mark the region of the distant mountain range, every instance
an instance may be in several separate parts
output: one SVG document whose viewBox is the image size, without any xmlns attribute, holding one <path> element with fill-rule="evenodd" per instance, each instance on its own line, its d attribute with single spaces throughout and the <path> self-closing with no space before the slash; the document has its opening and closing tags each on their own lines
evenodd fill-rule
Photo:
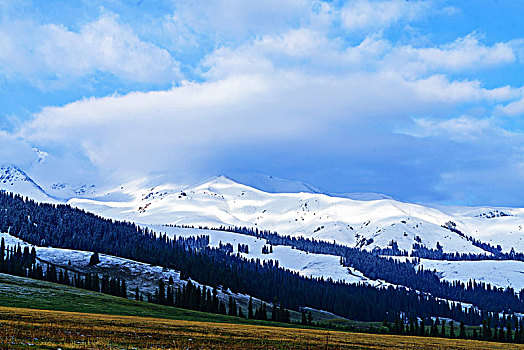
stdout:
<svg viewBox="0 0 524 350">
<path fill-rule="evenodd" d="M 43 188 L 22 170 L 13 166 L 1 166 L 0 171 L 0 189 L 22 194 L 38 201 L 57 203 L 66 203 L 109 218 L 131 221 L 151 226 L 157 231 L 168 230 L 164 225 L 180 225 L 216 228 L 223 226 L 238 226 L 275 231 L 282 235 L 312 238 L 367 250 L 395 248 L 410 255 L 415 248 L 462 254 L 492 254 L 492 250 L 499 246 L 501 252 L 524 252 L 524 208 L 463 207 L 442 207 L 436 208 L 397 201 L 387 196 L 372 194 L 330 194 L 308 184 L 275 178 L 270 176 L 252 175 L 234 179 L 224 176 L 215 177 L 193 186 L 178 186 L 162 182 L 162 178 L 140 180 L 99 189 L 96 184 L 72 185 L 57 182 L 48 188 Z M 494 261 L 489 262 L 441 261 L 435 258 L 421 262 L 441 272 L 443 278 L 467 280 L 473 278 L 487 281 L 500 286 L 524 287 L 524 279 L 519 271 L 524 271 L 524 263 L 515 261 L 511 264 Z M 235 241 L 239 236 L 222 234 L 221 239 Z M 327 277 L 330 270 L 324 262 L 323 266 Z M 296 266 L 296 270 L 307 270 L 306 266 Z M 335 265 L 331 270 L 340 268 L 335 258 Z M 316 270 L 316 275 L 323 272 Z"/>
</svg>

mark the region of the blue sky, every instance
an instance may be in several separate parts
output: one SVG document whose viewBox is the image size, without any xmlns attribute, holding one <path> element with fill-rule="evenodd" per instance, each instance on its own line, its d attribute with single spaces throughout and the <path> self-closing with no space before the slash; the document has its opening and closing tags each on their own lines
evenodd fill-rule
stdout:
<svg viewBox="0 0 524 350">
<path fill-rule="evenodd" d="M 108 178 L 118 181 L 154 173 L 165 173 L 174 180 L 188 183 L 217 174 L 259 173 L 308 182 L 332 192 L 382 192 L 407 201 L 478 205 L 524 205 L 524 129 L 524 26 L 520 18 L 524 8 L 520 1 L 407 1 L 403 0 L 313 1 L 126 1 L 0 1 L 0 162 L 17 164 L 36 176 L 74 182 L 95 181 Z M 45 152 L 45 160 L 38 163 L 35 148 Z"/>
</svg>

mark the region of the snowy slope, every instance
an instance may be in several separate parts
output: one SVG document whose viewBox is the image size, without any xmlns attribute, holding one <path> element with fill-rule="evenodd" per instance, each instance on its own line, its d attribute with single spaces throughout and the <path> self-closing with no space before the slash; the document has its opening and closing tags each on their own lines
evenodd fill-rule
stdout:
<svg viewBox="0 0 524 350">
<path fill-rule="evenodd" d="M 265 192 L 274 193 L 322 193 L 324 192 L 315 186 L 299 181 L 294 181 L 280 178 L 268 175 L 258 174 L 243 174 L 229 177 L 234 181 L 254 188 Z"/>
<path fill-rule="evenodd" d="M 83 184 L 75 185 L 69 183 L 57 182 L 48 186 L 47 193 L 49 193 L 55 197 L 65 199 L 80 197 L 92 197 L 96 196 L 97 192 L 96 185 L 92 184 Z"/>
<path fill-rule="evenodd" d="M 504 288 L 511 287 L 518 291 L 524 288 L 524 262 L 507 260 L 502 261 L 498 260 L 470 261 L 447 261 L 424 259 L 420 259 L 420 263 L 418 266 L 428 270 L 436 270 L 441 279 L 451 282 L 459 280 L 466 283 L 471 280 L 479 282 L 489 283 L 493 286 Z M 399 257 L 393 257 L 401 261 L 407 260 L 411 261 L 415 258 Z"/>
<path fill-rule="evenodd" d="M 210 239 L 209 245 L 213 247 L 218 247 L 220 243 L 224 244 L 230 242 L 233 246 L 233 254 L 238 253 L 238 244 L 248 245 L 249 249 L 249 253 L 239 253 L 244 257 L 251 259 L 259 259 L 262 261 L 267 261 L 271 260 L 278 261 L 281 267 L 295 271 L 304 276 L 331 278 L 336 281 L 340 280 L 349 283 L 363 283 L 375 286 L 388 284 L 384 282 L 371 280 L 367 278 L 359 271 L 352 268 L 345 268 L 339 264 L 339 257 L 330 255 L 308 253 L 294 249 L 288 246 L 273 246 L 273 253 L 267 254 L 262 254 L 262 247 L 268 244 L 265 240 L 250 236 L 237 233 L 212 230 L 189 229 L 174 227 L 168 227 L 160 225 L 148 225 L 148 227 L 158 233 L 165 233 L 170 237 L 184 237 L 204 235 L 208 235 Z"/>
<path fill-rule="evenodd" d="M 391 197 L 384 194 L 369 192 L 339 193 L 333 192 L 329 192 L 322 190 L 316 186 L 299 181 L 294 181 L 280 178 L 268 175 L 258 174 L 242 174 L 229 177 L 234 181 L 254 188 L 264 192 L 275 193 L 310 193 L 325 194 L 334 197 L 338 197 L 364 201 L 384 199 L 392 199 Z"/>
<path fill-rule="evenodd" d="M 49 262 L 76 272 L 105 274 L 126 280 L 129 295 L 127 296 L 131 298 L 136 286 L 139 286 L 140 292 L 144 294 L 150 293 L 153 294 L 158 286 L 158 281 L 161 279 L 168 281 L 170 277 L 173 278 L 175 288 L 186 284 L 187 280 L 181 279 L 178 271 L 118 257 L 103 254 L 99 254 L 100 263 L 91 267 L 89 263 L 92 252 L 48 247 L 41 247 L 35 246 L 37 257 L 42 264 Z M 231 295 L 241 307 L 247 309 L 249 297 L 244 294 L 233 293 L 229 291 L 218 289 L 218 297 L 226 303 Z M 19 244 L 22 248 L 26 246 L 33 247 L 33 246 L 7 233 L 0 233 L 0 239 L 3 238 L 7 246 L 13 247 Z M 259 299 L 253 298 L 255 308 L 260 303 Z M 198 286 L 203 287 L 205 286 L 195 281 L 191 281 Z M 210 286 L 205 287 L 212 291 Z"/>
<path fill-rule="evenodd" d="M 483 251 L 457 234 L 441 227 L 448 221 L 459 221 L 456 217 L 432 208 L 387 199 L 368 201 L 360 201 L 314 193 L 268 193 L 237 183 L 227 177 L 216 177 L 202 184 L 181 190 L 162 186 L 146 189 L 124 186 L 124 191 L 134 199 L 126 202 L 116 201 L 111 202 L 94 199 L 72 199 L 68 203 L 108 217 L 151 224 L 172 224 L 217 227 L 221 225 L 230 225 L 254 227 L 276 231 L 282 234 L 309 237 L 354 246 L 364 246 L 367 250 L 376 247 L 385 247 L 394 239 L 401 249 L 411 250 L 413 244 L 418 240 L 427 247 L 435 248 L 438 241 L 448 251 L 468 252 L 479 253 Z"/>
<path fill-rule="evenodd" d="M 459 280 L 465 282 L 471 280 L 475 280 L 481 282 L 489 283 L 493 286 L 505 288 L 506 287 L 511 287 L 518 291 L 524 288 L 524 262 L 520 261 L 444 261 L 421 259 L 421 265 L 426 269 L 432 270 L 434 269 L 438 271 L 443 279 L 449 281 Z"/>
<path fill-rule="evenodd" d="M 499 208 L 479 207 L 475 208 L 461 207 L 449 207 L 441 209 L 457 218 L 457 223 L 461 224 L 461 231 L 476 238 L 493 245 L 501 245 L 503 251 L 509 251 L 512 247 L 519 252 L 524 252 L 524 208 Z"/>
<path fill-rule="evenodd" d="M 36 183 L 22 170 L 15 166 L 2 165 L 0 168 L 0 190 L 4 190 L 10 192 L 17 193 L 41 202 L 56 202 L 56 200 L 50 196 Z"/>
</svg>

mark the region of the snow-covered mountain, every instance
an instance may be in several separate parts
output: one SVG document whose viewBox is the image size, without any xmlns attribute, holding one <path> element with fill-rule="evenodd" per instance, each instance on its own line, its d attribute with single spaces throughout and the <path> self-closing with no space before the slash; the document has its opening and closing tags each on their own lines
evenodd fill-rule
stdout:
<svg viewBox="0 0 524 350">
<path fill-rule="evenodd" d="M 323 193 L 323 191 L 317 187 L 300 181 L 294 181 L 280 178 L 268 175 L 256 174 L 242 174 L 240 175 L 236 175 L 229 177 L 233 181 L 252 187 L 265 192 L 274 193 Z"/>
<path fill-rule="evenodd" d="M 48 193 L 34 181 L 21 169 L 13 165 L 2 165 L 0 168 L 0 189 L 20 194 L 41 202 L 55 202 L 55 199 L 51 197 Z"/>
<path fill-rule="evenodd" d="M 94 184 L 74 184 L 66 182 L 53 182 L 44 186 L 32 179 L 25 171 L 14 165 L 0 165 L 0 190 L 5 190 L 10 192 L 22 194 L 38 201 L 49 202 L 65 202 L 71 198 L 89 198 L 99 196 L 100 189 Z"/>
<path fill-rule="evenodd" d="M 317 193 L 268 193 L 236 182 L 222 175 L 198 185 L 180 189 L 164 186 L 141 188 L 134 185 L 121 186 L 119 190 L 131 200 L 125 201 L 103 201 L 96 199 L 71 199 L 67 203 L 108 217 L 150 224 L 167 224 L 217 227 L 224 225 L 254 227 L 278 232 L 285 235 L 301 236 L 369 249 L 376 247 L 386 248 L 393 239 L 400 249 L 411 251 L 415 242 L 436 249 L 437 241 L 444 251 L 466 253 L 482 253 L 483 250 L 461 235 L 445 227 L 451 222 L 455 224 L 458 231 L 496 246 L 500 244 L 505 251 L 509 251 L 512 247 L 519 251 L 524 251 L 524 244 L 521 233 L 524 222 L 524 210 L 503 208 L 463 208 L 460 212 L 455 209 L 449 212 L 420 205 L 400 202 L 392 199 L 382 199 L 367 201 L 354 200 Z"/>
<path fill-rule="evenodd" d="M 163 183 L 161 178 L 139 180 L 119 185 L 103 191 L 94 191 L 90 195 L 70 198 L 68 204 L 114 219 L 133 221 L 171 235 L 186 235 L 190 231 L 182 231 L 163 225 L 180 225 L 216 227 L 225 226 L 243 226 L 275 231 L 282 235 L 301 236 L 332 242 L 368 250 L 388 247 L 393 240 L 399 249 L 411 251 L 415 243 L 434 249 L 439 245 L 444 252 L 491 254 L 472 242 L 472 238 L 495 246 L 500 245 L 503 251 L 508 252 L 513 248 L 518 252 L 524 252 L 524 208 L 505 208 L 433 207 L 397 201 L 388 197 L 367 198 L 360 200 L 324 194 L 310 186 L 277 180 L 273 189 L 306 190 L 301 192 L 267 192 L 238 182 L 224 176 L 218 176 L 193 186 L 182 186 Z M 488 281 L 499 286 L 524 286 L 524 279 L 520 277 L 524 268 L 524 263 L 515 261 L 497 262 L 436 261 L 422 259 L 422 265 L 440 272 L 445 279 L 459 279 L 465 281 L 471 278 Z M 334 277 L 352 280 L 338 263 L 337 259 L 304 256 L 289 260 L 283 265 L 306 274 L 320 275 L 325 270 L 324 276 Z M 4 167 L 0 188 L 16 192 L 44 201 L 54 200 L 19 168 Z M 212 243 L 228 242 L 234 245 L 246 239 L 252 239 L 239 234 L 195 231 L 190 234 L 210 234 Z M 285 261 L 287 255 L 296 253 L 287 248 L 267 258 Z M 266 177 L 266 187 L 274 179 Z M 333 267 L 327 266 L 332 259 Z"/>
<path fill-rule="evenodd" d="M 500 245 L 505 252 L 513 248 L 517 251 L 524 251 L 524 209 L 510 208 L 431 207 L 397 201 L 388 197 L 360 200 L 328 195 L 310 185 L 268 177 L 256 177 L 267 185 L 273 183 L 274 189 L 305 190 L 301 192 L 267 192 L 237 182 L 226 176 L 218 176 L 189 187 L 162 183 L 163 178 L 143 179 L 119 185 L 103 191 L 97 191 L 95 185 L 75 187 L 65 184 L 55 183 L 55 191 L 64 195 L 51 195 L 20 169 L 12 166 L 2 166 L 0 174 L 0 188 L 25 195 L 40 201 L 54 201 L 58 198 L 68 198 L 67 203 L 96 213 L 106 217 L 154 225 L 170 224 L 215 227 L 225 225 L 250 227 L 275 231 L 283 235 L 301 236 L 369 249 L 376 247 L 386 248 L 393 239 L 398 245 L 399 249 L 411 251 L 415 242 L 435 249 L 438 243 L 446 252 L 479 253 L 484 251 L 455 231 L 495 246 Z M 447 223 L 453 223 L 456 230 L 450 230 Z"/>
<path fill-rule="evenodd" d="M 365 201 L 383 199 L 392 199 L 390 196 L 383 194 L 371 192 L 362 192 L 340 193 L 325 191 L 316 186 L 300 181 L 294 181 L 280 178 L 268 175 L 256 174 L 242 174 L 229 177 L 229 178 L 238 183 L 246 185 L 265 192 L 274 193 L 308 193 L 325 194 L 334 197 L 339 197 Z"/>
<path fill-rule="evenodd" d="M 96 185 L 92 184 L 81 184 L 77 185 L 73 184 L 60 182 L 57 182 L 50 185 L 46 192 L 52 194 L 54 197 L 64 199 L 66 200 L 70 198 L 80 197 L 83 198 L 88 197 L 93 197 L 97 195 L 97 189 Z"/>
</svg>

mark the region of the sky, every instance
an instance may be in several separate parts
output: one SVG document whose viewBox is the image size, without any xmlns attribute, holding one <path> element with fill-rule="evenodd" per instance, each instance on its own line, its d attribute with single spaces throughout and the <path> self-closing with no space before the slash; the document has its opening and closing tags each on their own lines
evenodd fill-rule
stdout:
<svg viewBox="0 0 524 350">
<path fill-rule="evenodd" d="M 511 0 L 457 1 L 436 0 L 276 1 L 184 1 L 143 0 L 135 1 L 0 1 L 0 164 L 15 164 L 38 178 L 73 182 L 118 181 L 154 174 L 165 174 L 174 181 L 192 183 L 213 175 L 263 174 L 310 183 L 330 192 L 381 192 L 404 201 L 469 205 L 524 206 L 524 45 L 523 2 Z"/>
</svg>

